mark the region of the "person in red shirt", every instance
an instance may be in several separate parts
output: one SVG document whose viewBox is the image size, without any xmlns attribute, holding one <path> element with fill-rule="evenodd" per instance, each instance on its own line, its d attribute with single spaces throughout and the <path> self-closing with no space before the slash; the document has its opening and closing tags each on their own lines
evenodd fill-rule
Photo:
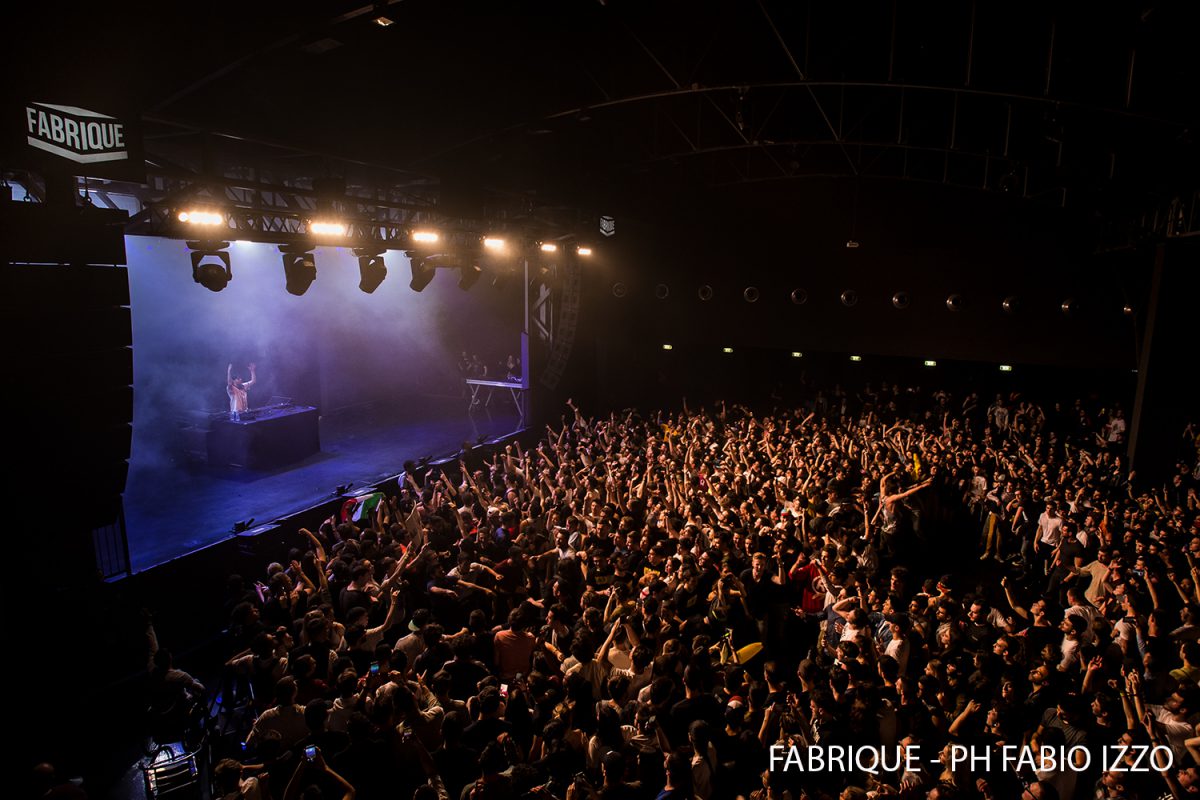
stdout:
<svg viewBox="0 0 1200 800">
<path fill-rule="evenodd" d="M 496 670 L 501 680 L 507 682 L 513 680 L 518 673 L 529 673 L 531 669 L 532 656 L 536 643 L 535 637 L 526 630 L 526 625 L 519 614 L 519 610 L 515 609 L 509 613 L 508 626 L 495 634 L 493 641 Z"/>
<path fill-rule="evenodd" d="M 801 592 L 801 604 L 797 612 L 805 615 L 820 615 L 824 610 L 826 590 L 824 580 L 825 571 L 819 559 L 813 559 L 808 549 L 801 548 L 793 565 L 787 574 L 788 581 Z"/>
</svg>

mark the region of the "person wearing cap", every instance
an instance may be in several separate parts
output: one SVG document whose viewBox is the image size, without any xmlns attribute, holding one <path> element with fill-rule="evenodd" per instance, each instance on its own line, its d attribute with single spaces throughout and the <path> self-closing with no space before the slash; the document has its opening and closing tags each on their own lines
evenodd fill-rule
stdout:
<svg viewBox="0 0 1200 800">
<path fill-rule="evenodd" d="M 422 634 L 425 627 L 431 622 L 431 612 L 426 607 L 415 610 L 408 626 L 409 633 L 396 642 L 394 649 L 403 652 L 407 659 L 408 664 L 414 664 L 417 658 L 425 649 L 424 640 Z"/>
</svg>

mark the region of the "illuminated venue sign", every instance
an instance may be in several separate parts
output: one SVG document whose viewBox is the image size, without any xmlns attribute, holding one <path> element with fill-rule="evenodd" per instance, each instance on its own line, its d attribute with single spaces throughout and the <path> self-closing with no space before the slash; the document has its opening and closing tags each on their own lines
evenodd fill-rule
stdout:
<svg viewBox="0 0 1200 800">
<path fill-rule="evenodd" d="M 127 160 L 129 156 L 125 139 L 125 125 L 116 118 L 78 107 L 43 103 L 30 103 L 25 109 L 27 128 L 27 143 L 33 147 L 80 164 L 86 164 Z"/>
<path fill-rule="evenodd" d="M 61 96 L 51 94 L 9 98 L 4 105 L 0 158 L 7 168 L 24 169 L 49 175 L 70 175 L 139 182 L 145 180 L 145 172 L 140 117 L 122 98 L 89 95 Z"/>
</svg>

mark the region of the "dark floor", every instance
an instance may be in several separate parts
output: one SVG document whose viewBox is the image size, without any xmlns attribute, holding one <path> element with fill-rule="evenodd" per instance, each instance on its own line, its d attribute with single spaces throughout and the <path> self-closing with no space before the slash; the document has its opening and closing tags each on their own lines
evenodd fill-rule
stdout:
<svg viewBox="0 0 1200 800">
<path fill-rule="evenodd" d="M 468 413 L 465 399 L 451 397 L 417 410 L 410 408 L 372 408 L 346 412 L 320 420 L 321 452 L 299 463 L 275 470 L 211 469 L 202 464 L 189 464 L 184 452 L 168 467 L 138 465 L 135 452 L 123 500 L 133 572 L 141 571 L 226 538 L 235 522 L 253 518 L 259 525 L 303 509 L 329 497 L 337 486 L 352 483 L 358 488 L 401 472 L 404 460 L 455 453 L 465 441 L 475 442 L 481 435 L 490 440 L 519 430 L 519 419 L 511 405 L 494 402 L 490 408 Z"/>
</svg>

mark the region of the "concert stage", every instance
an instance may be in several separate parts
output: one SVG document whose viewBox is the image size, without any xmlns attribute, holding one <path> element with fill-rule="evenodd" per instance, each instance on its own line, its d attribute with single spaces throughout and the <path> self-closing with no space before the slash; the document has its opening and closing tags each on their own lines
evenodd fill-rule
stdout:
<svg viewBox="0 0 1200 800">
<path fill-rule="evenodd" d="M 320 452 L 286 466 L 267 469 L 211 466 L 202 459 L 188 459 L 183 449 L 171 463 L 139 464 L 135 455 L 123 499 L 133 572 L 141 571 L 228 537 L 234 523 L 254 518 L 256 526 L 293 513 L 327 499 L 337 486 L 352 483 L 356 489 L 399 473 L 405 460 L 444 456 L 458 451 L 465 440 L 474 443 L 481 435 L 489 440 L 520 431 L 520 418 L 514 409 L 501 407 L 466 410 L 466 399 L 450 396 L 435 404 L 436 410 L 415 411 L 411 407 L 349 411 L 320 419 Z"/>
</svg>

